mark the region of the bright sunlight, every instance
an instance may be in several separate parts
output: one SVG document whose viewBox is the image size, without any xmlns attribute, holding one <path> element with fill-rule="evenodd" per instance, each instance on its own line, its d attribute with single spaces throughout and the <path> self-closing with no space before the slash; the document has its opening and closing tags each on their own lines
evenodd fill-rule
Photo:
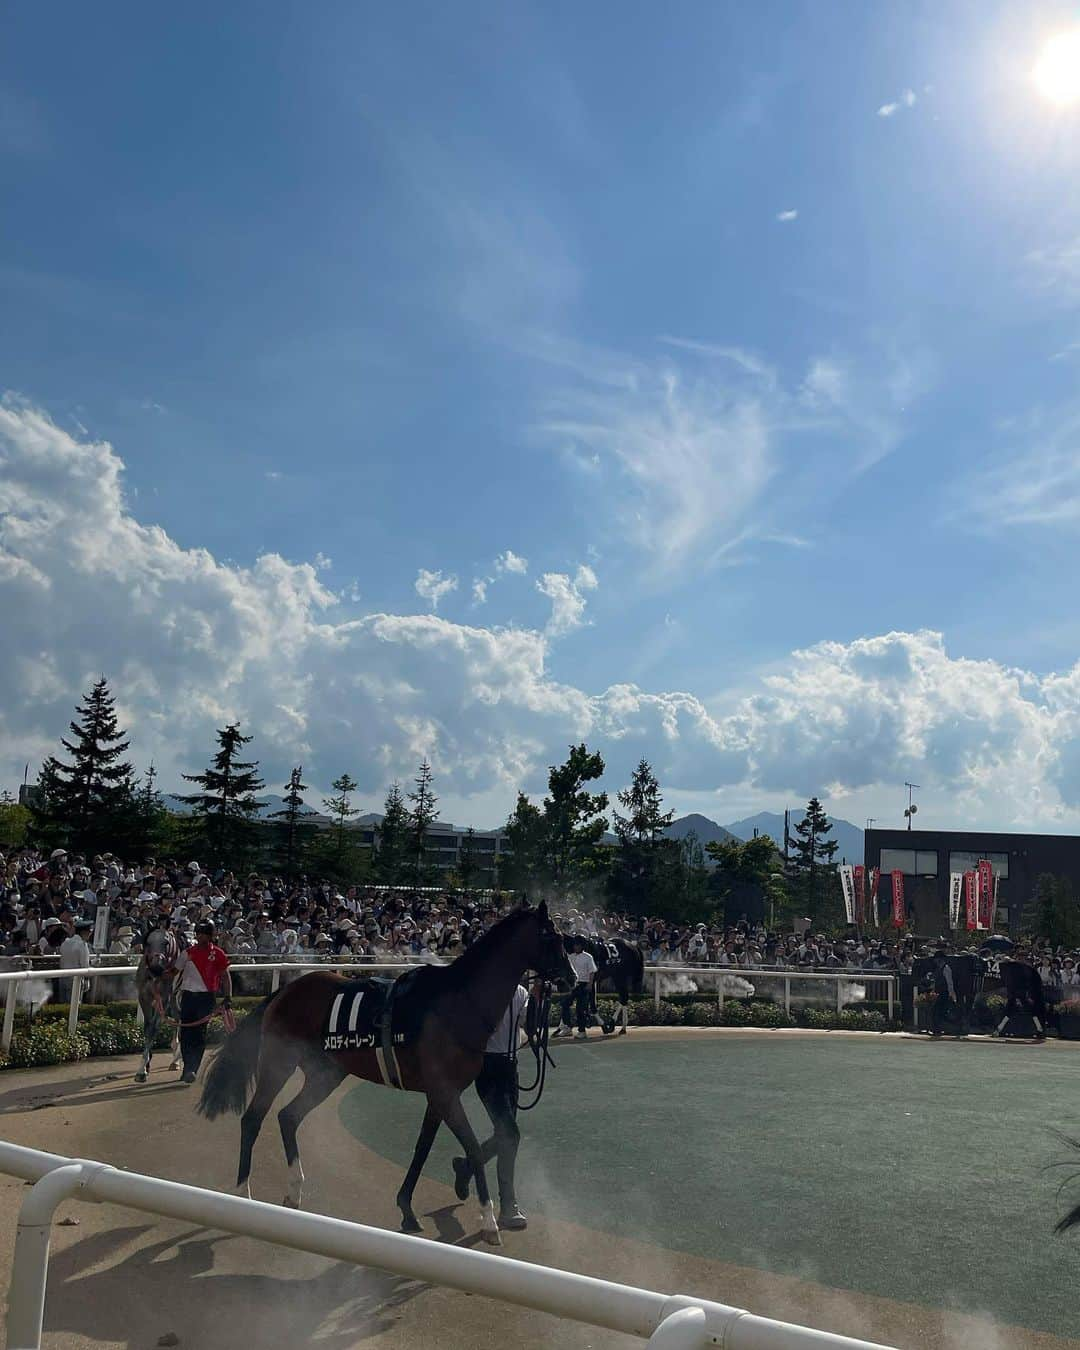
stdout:
<svg viewBox="0 0 1080 1350">
<path fill-rule="evenodd" d="M 1064 106 L 1080 100 L 1080 28 L 1059 34 L 1047 42 L 1034 72 L 1035 81 L 1045 97 L 1057 104 Z"/>
</svg>

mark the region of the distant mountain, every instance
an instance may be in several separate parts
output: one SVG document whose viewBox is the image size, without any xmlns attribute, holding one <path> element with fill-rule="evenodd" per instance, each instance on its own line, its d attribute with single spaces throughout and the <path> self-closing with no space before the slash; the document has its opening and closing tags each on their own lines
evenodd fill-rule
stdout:
<svg viewBox="0 0 1080 1350">
<path fill-rule="evenodd" d="M 732 823 L 726 828 L 741 839 L 752 839 L 755 829 L 760 834 L 768 834 L 783 851 L 784 818 L 781 813 L 761 812 L 756 815 Z M 830 817 L 834 828 L 830 837 L 838 841 L 837 861 L 859 862 L 863 860 L 864 849 L 863 830 L 846 820 Z M 801 818 L 792 813 L 791 826 L 793 831 L 796 819 Z"/>
<path fill-rule="evenodd" d="M 707 843 L 731 841 L 735 837 L 731 831 L 702 815 L 694 813 L 674 820 L 665 832 L 667 837 L 681 840 L 691 833 L 695 833 L 702 847 Z"/>
</svg>

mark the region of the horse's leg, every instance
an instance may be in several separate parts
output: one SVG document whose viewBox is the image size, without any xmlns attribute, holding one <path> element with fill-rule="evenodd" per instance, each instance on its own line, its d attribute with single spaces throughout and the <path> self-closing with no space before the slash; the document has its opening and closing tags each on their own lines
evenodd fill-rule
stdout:
<svg viewBox="0 0 1080 1350">
<path fill-rule="evenodd" d="M 182 1060 L 179 1043 L 179 1025 L 178 1020 L 174 1025 L 171 1047 L 171 1061 L 168 1068 L 172 1071 L 178 1071 L 182 1065 Z"/>
<path fill-rule="evenodd" d="M 481 1210 L 481 1229 L 484 1240 L 493 1245 L 501 1245 L 498 1226 L 487 1182 L 485 1165 L 482 1150 L 462 1105 L 460 1093 L 449 1089 L 446 1094 L 435 1101 L 429 1094 L 429 1101 L 439 1114 L 461 1144 L 476 1184 Z"/>
<path fill-rule="evenodd" d="M 305 1080 L 301 1091 L 277 1114 L 290 1175 L 288 1193 L 282 1203 L 288 1207 L 299 1209 L 302 1203 L 302 1191 L 304 1176 L 298 1150 L 297 1131 L 304 1118 L 339 1086 L 347 1074 L 332 1060 L 323 1054 L 304 1066 Z"/>
<path fill-rule="evenodd" d="M 139 996 L 139 1003 L 143 1013 L 144 1043 L 140 1067 L 135 1076 L 134 1082 L 142 1084 L 147 1081 L 149 1073 L 153 1050 L 153 1045 L 157 1030 L 157 1016 L 152 1001 L 147 999 L 141 990 Z"/>
<path fill-rule="evenodd" d="M 422 1228 L 412 1208 L 412 1199 L 416 1184 L 426 1162 L 441 1122 L 441 1117 L 429 1102 L 427 1106 L 410 1165 L 396 1198 L 402 1217 L 401 1229 L 405 1232 L 420 1232 Z"/>
<path fill-rule="evenodd" d="M 621 976 L 617 983 L 617 994 L 619 1006 L 617 1016 L 619 1023 L 618 1036 L 627 1034 L 629 1018 L 628 1013 L 629 987 L 628 981 Z"/>
<path fill-rule="evenodd" d="M 274 1037 L 264 1038 L 261 1048 L 254 1095 L 241 1119 L 241 1144 L 236 1187 L 242 1187 L 249 1198 L 252 1151 L 265 1117 L 279 1092 L 297 1066 L 297 1056 L 288 1043 Z"/>
</svg>

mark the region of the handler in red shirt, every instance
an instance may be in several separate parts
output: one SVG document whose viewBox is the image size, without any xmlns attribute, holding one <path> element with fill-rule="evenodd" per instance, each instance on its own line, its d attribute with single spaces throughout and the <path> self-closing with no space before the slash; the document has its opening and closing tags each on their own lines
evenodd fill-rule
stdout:
<svg viewBox="0 0 1080 1350">
<path fill-rule="evenodd" d="M 214 1009 L 217 994 L 221 992 L 223 1007 L 230 1007 L 232 988 L 228 956 L 214 941 L 215 927 L 212 921 L 204 920 L 195 925 L 196 943 L 181 954 L 177 961 L 180 983 L 180 1048 L 183 1060 L 182 1082 L 189 1085 L 195 1081 L 204 1054 L 208 1021 Z"/>
</svg>

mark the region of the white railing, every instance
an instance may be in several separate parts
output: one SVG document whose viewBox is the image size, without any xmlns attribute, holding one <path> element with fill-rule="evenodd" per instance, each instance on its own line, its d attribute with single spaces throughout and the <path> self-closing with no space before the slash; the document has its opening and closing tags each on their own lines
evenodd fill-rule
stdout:
<svg viewBox="0 0 1080 1350">
<path fill-rule="evenodd" d="M 57 1205 L 66 1200 L 106 1202 L 358 1265 L 370 1266 L 435 1285 L 452 1288 L 647 1340 L 652 1350 L 697 1350 L 713 1343 L 727 1350 L 891 1350 L 884 1346 L 761 1317 L 736 1308 L 683 1295 L 668 1295 L 503 1257 L 125 1171 L 97 1162 L 68 1158 L 0 1142 L 0 1171 L 33 1182 L 20 1207 L 8 1301 L 7 1336 L 8 1350 L 40 1350 L 52 1223 Z"/>
<path fill-rule="evenodd" d="M 722 1007 L 725 999 L 724 977 L 744 978 L 750 983 L 783 982 L 784 1011 L 790 1014 L 793 981 L 834 982 L 836 1010 L 841 1011 L 844 1005 L 844 984 L 885 985 L 889 1019 L 893 1016 L 897 978 L 893 975 L 852 971 L 809 972 L 713 966 L 662 966 L 645 966 L 646 978 L 652 977 L 654 1002 L 658 1007 L 663 995 L 663 980 L 684 975 L 696 983 L 708 985 L 715 981 L 718 1004 Z M 69 981 L 72 986 L 69 1003 L 68 1030 L 72 1035 L 77 1030 L 83 993 L 87 980 L 132 979 L 136 966 L 112 965 L 69 970 L 25 970 L 0 972 L 0 985 L 5 997 L 3 1020 L 0 1026 L 0 1051 L 6 1054 L 10 1049 L 15 1023 L 19 985 L 29 981 Z M 294 974 L 317 970 L 352 970 L 372 974 L 401 971 L 423 963 L 418 961 L 396 962 L 319 959 L 245 963 L 235 962 L 232 967 L 234 974 L 242 975 L 248 972 L 271 972 L 271 992 L 279 988 L 282 972 Z M 711 988 L 697 991 L 707 995 Z"/>
<path fill-rule="evenodd" d="M 684 976 L 698 983 L 710 984 L 715 981 L 718 1004 L 722 1007 L 725 999 L 724 980 L 724 976 L 740 978 L 755 986 L 782 981 L 784 1011 L 790 1015 L 792 996 L 792 982 L 834 982 L 836 1012 L 842 1011 L 845 1005 L 843 985 L 884 985 L 889 1021 L 893 1017 L 898 979 L 896 975 L 874 971 L 862 972 L 855 970 L 795 971 L 778 968 L 751 968 L 747 967 L 650 965 L 645 967 L 646 976 L 652 976 L 654 1004 L 659 1006 L 663 993 L 662 985 L 665 978 Z M 698 993 L 709 993 L 709 989 L 699 989 Z"/>
</svg>

